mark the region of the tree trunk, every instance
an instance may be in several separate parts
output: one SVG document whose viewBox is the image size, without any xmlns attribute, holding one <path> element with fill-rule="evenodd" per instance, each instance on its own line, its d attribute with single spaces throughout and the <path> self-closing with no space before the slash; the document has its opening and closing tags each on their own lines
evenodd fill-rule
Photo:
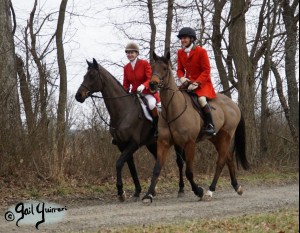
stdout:
<svg viewBox="0 0 300 233">
<path fill-rule="evenodd" d="M 276 89 L 278 97 L 279 97 L 280 103 L 283 109 L 285 116 L 287 120 L 288 125 L 292 133 L 292 135 L 295 135 L 297 133 L 292 131 L 296 130 L 295 129 L 291 122 L 292 122 L 290 118 L 290 109 L 286 100 L 283 89 L 282 79 L 276 65 L 272 60 L 271 62 L 271 69 L 273 73 L 276 80 Z M 297 146 L 298 144 L 295 137 L 293 138 Z"/>
<path fill-rule="evenodd" d="M 220 1 L 214 0 L 214 8 L 215 10 L 213 16 L 213 24 L 212 45 L 216 64 L 219 75 L 223 89 L 224 90 L 229 90 L 229 80 L 225 67 L 223 63 L 221 45 L 222 47 L 222 37 L 220 25 L 221 23 L 221 16 L 223 8 L 226 3 L 226 0 L 222 0 Z M 231 98 L 231 93 L 228 91 L 224 93 L 224 94 Z"/>
<path fill-rule="evenodd" d="M 58 107 L 57 114 L 57 150 L 58 160 L 57 166 L 58 170 L 56 174 L 57 178 L 59 179 L 63 177 L 63 163 L 65 150 L 66 128 L 66 113 L 67 91 L 67 74 L 65 60 L 64 56 L 63 39 L 63 30 L 65 17 L 66 7 L 68 0 L 62 0 L 61 2 L 57 26 L 56 37 L 57 53 L 59 73 L 60 75 L 60 86 Z"/>
<path fill-rule="evenodd" d="M 265 55 L 265 60 L 264 60 L 262 77 L 261 94 L 261 116 L 260 139 L 260 153 L 261 157 L 265 157 L 268 150 L 268 144 L 267 146 L 268 138 L 268 115 L 269 115 L 267 102 L 268 92 L 267 94 L 268 88 L 268 84 L 269 76 L 271 68 L 271 58 L 272 56 L 271 51 L 271 47 L 273 40 L 275 28 L 277 17 L 277 12 L 278 6 L 277 4 L 271 5 L 270 0 L 268 0 L 267 5 L 267 25 L 266 23 L 267 37 Z"/>
<path fill-rule="evenodd" d="M 152 0 L 148 0 L 147 3 L 148 9 L 149 19 L 151 30 L 150 47 L 150 64 L 153 64 L 154 60 L 153 57 L 153 53 L 155 50 L 155 46 L 156 30 L 156 26 L 154 20 L 153 4 Z"/>
<path fill-rule="evenodd" d="M 165 48 L 164 53 L 165 57 L 169 51 L 170 53 L 171 36 L 172 30 L 173 14 L 173 10 L 174 0 L 168 0 L 168 7 L 166 25 L 165 43 Z"/>
<path fill-rule="evenodd" d="M 4 156 L 8 156 L 6 162 L 10 159 L 19 154 L 21 150 L 20 145 L 21 128 L 20 107 L 17 88 L 17 77 L 15 69 L 15 53 L 13 37 L 13 33 L 11 19 L 10 6 L 12 10 L 12 6 L 10 0 L 0 0 L 0 14 L 1 18 L 0 23 L 0 88 L 1 92 L 0 99 L 0 165 L 0 172 L 3 164 Z"/>
<path fill-rule="evenodd" d="M 16 57 L 16 69 L 19 77 L 20 87 L 20 93 L 24 104 L 24 108 L 26 119 L 28 131 L 29 136 L 33 131 L 35 126 L 35 118 L 32 105 L 31 94 L 30 87 L 29 89 L 30 84 L 26 76 L 26 72 L 24 69 L 24 63 L 21 57 L 17 56 Z"/>
<path fill-rule="evenodd" d="M 232 55 L 236 69 L 237 78 L 238 78 L 239 101 L 239 105 L 245 120 L 246 132 L 246 152 L 249 159 L 253 162 L 255 161 L 257 147 L 255 119 L 254 106 L 255 108 L 255 93 L 254 89 L 255 85 L 254 74 L 254 70 L 250 59 L 248 55 L 246 40 L 246 32 L 245 17 L 245 13 L 247 9 L 247 5 L 245 1 L 239 0 L 233 0 L 231 6 L 231 22 L 229 26 L 229 45 Z"/>
<path fill-rule="evenodd" d="M 299 10 L 299 0 L 294 0 L 291 6 L 289 3 L 290 1 L 286 0 L 282 0 L 281 3 L 283 18 L 287 35 L 287 39 L 285 43 L 285 72 L 287 81 L 288 91 L 288 100 L 290 111 L 290 117 L 291 123 L 289 124 L 292 128 L 290 129 L 295 142 L 299 142 L 299 102 L 298 95 L 299 91 L 296 76 L 296 62 L 295 58 L 297 49 L 297 40 L 298 30 L 297 26 L 299 21 L 299 14 L 294 16 L 295 12 L 298 7 Z"/>
</svg>

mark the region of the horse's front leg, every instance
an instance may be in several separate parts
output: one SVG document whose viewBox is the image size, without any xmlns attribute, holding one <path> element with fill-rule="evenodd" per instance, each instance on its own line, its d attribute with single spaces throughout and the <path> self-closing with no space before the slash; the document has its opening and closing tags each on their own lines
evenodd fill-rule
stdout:
<svg viewBox="0 0 300 233">
<path fill-rule="evenodd" d="M 152 176 L 151 183 L 149 187 L 148 191 L 144 197 L 142 198 L 143 202 L 144 203 L 151 202 L 152 204 L 153 197 L 155 193 L 155 189 L 161 170 L 165 163 L 168 152 L 171 146 L 167 141 L 163 140 L 158 140 L 157 145 L 157 157 L 156 162 L 154 167 Z"/>
<path fill-rule="evenodd" d="M 117 185 L 116 183 L 117 189 L 117 193 L 120 201 L 124 201 L 125 199 L 125 193 L 123 190 L 122 173 L 122 169 L 124 165 L 124 163 L 131 159 L 133 155 L 133 154 L 138 148 L 137 144 L 133 142 L 129 143 L 128 144 L 123 150 L 119 158 L 116 163 L 117 179 Z"/>
<path fill-rule="evenodd" d="M 199 186 L 194 182 L 193 169 L 193 164 L 194 160 L 196 143 L 194 141 L 190 141 L 186 143 L 185 148 L 186 167 L 186 176 L 190 183 L 192 188 L 192 190 L 196 196 L 200 197 L 200 201 L 202 199 L 203 195 L 203 188 Z"/>
<path fill-rule="evenodd" d="M 184 195 L 184 185 L 183 174 L 184 158 L 184 153 L 183 149 L 178 146 L 175 145 L 176 158 L 176 162 L 179 170 L 179 186 L 178 197 L 183 197 Z"/>
<path fill-rule="evenodd" d="M 132 177 L 135 187 L 135 194 L 134 192 L 133 197 L 134 201 L 138 201 L 140 196 L 141 191 L 141 187 L 138 176 L 134 161 L 133 155 L 131 155 L 128 159 L 127 161 L 128 167 Z"/>
</svg>

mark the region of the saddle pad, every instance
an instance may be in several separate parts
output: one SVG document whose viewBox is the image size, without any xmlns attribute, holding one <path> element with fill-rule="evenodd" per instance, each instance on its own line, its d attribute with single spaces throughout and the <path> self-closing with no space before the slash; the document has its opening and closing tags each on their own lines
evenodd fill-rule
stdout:
<svg viewBox="0 0 300 233">
<path fill-rule="evenodd" d="M 144 115 L 146 118 L 147 119 L 152 122 L 153 122 L 153 120 L 149 112 L 147 107 L 141 99 L 140 97 L 139 99 L 140 103 L 143 110 Z"/>
</svg>

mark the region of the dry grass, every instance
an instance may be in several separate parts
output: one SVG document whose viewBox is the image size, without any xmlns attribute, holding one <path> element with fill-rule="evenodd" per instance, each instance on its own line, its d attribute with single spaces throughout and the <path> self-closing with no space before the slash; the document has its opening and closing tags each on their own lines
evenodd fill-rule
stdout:
<svg viewBox="0 0 300 233">
<path fill-rule="evenodd" d="M 97 232 L 114 233 L 129 233 L 133 232 L 140 233 L 191 233 L 195 232 L 200 233 L 211 233 L 209 232 L 218 233 L 274 233 L 294 233 L 299 232 L 299 210 L 294 209 L 290 210 L 285 209 L 266 213 L 246 215 L 237 217 L 233 217 L 218 219 L 201 219 L 190 221 L 177 221 L 171 224 L 151 224 L 146 226 L 102 229 Z"/>
</svg>

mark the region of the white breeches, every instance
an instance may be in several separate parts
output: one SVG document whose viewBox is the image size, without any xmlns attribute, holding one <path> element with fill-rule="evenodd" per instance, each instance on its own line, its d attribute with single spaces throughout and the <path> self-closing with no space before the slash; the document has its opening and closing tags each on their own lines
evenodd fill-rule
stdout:
<svg viewBox="0 0 300 233">
<path fill-rule="evenodd" d="M 207 103 L 207 101 L 205 96 L 200 96 L 202 97 L 198 97 L 198 101 L 202 109 Z"/>
<path fill-rule="evenodd" d="M 156 104 L 156 100 L 154 96 L 150 94 L 146 94 L 145 97 L 146 98 L 148 102 L 148 106 L 150 110 L 153 110 L 155 108 Z"/>
</svg>

